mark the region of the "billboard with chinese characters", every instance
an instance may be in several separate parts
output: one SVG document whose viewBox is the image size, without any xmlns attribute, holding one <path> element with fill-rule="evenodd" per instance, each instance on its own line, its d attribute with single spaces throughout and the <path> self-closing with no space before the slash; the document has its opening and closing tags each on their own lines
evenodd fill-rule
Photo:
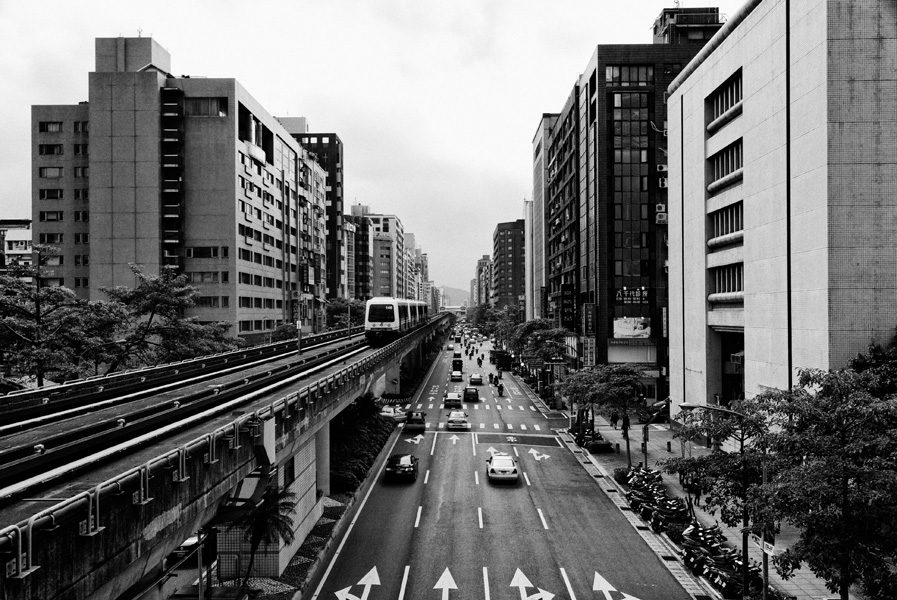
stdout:
<svg viewBox="0 0 897 600">
<path fill-rule="evenodd" d="M 624 287 L 616 291 L 615 298 L 615 305 L 647 304 L 649 301 L 649 294 L 648 289 L 643 287 L 635 288 L 630 288 Z"/>
<path fill-rule="evenodd" d="M 560 308 L 561 312 L 560 317 L 560 326 L 571 331 L 575 331 L 576 327 L 576 315 L 575 288 L 575 284 L 561 284 Z"/>
<path fill-rule="evenodd" d="M 622 317 L 613 319 L 613 337 L 617 339 L 630 339 L 651 338 L 651 333 L 650 318 L 646 317 Z"/>
</svg>

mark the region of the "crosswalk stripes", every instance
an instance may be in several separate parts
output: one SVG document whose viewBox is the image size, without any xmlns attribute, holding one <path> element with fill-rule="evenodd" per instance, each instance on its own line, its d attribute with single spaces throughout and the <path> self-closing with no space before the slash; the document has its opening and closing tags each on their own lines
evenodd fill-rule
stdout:
<svg viewBox="0 0 897 600">
<path fill-rule="evenodd" d="M 537 424 L 530 425 L 534 431 L 541 431 L 541 427 Z M 524 431 L 530 430 L 526 424 L 519 424 L 519 428 Z M 445 428 L 445 422 L 439 422 L 434 426 L 437 428 Z M 428 430 L 434 427 L 433 422 L 428 422 L 424 425 Z M 498 423 L 493 423 L 493 429 L 500 429 L 502 426 Z M 487 425 L 486 423 L 479 423 L 479 429 L 485 429 Z M 514 429 L 514 424 L 507 424 L 507 429 Z M 470 428 L 474 428 L 477 424 L 471 424 Z"/>
</svg>

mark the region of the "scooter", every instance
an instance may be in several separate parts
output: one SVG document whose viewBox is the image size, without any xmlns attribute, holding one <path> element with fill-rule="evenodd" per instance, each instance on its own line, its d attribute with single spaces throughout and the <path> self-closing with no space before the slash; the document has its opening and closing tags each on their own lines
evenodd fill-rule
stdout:
<svg viewBox="0 0 897 600">
<path fill-rule="evenodd" d="M 499 384 L 497 389 L 498 395 L 499 397 L 503 396 L 504 389 L 503 385 Z"/>
</svg>

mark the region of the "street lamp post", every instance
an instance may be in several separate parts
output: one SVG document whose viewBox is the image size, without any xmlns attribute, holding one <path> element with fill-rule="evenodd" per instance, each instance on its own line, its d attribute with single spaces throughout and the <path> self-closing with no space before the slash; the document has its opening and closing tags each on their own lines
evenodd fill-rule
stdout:
<svg viewBox="0 0 897 600">
<path fill-rule="evenodd" d="M 748 530 L 749 522 L 746 493 L 747 487 L 747 470 L 744 460 L 744 435 L 743 431 L 739 441 L 739 452 L 742 464 L 742 488 L 744 494 L 742 512 L 742 566 L 743 598 L 747 600 L 749 596 Z M 704 409 L 737 417 L 743 423 L 747 416 L 743 413 L 715 405 L 680 403 L 679 408 L 685 410 Z M 764 544 L 762 551 L 763 578 L 762 587 L 762 599 L 766 600 L 768 584 L 768 558 Z M 766 471 L 764 463 L 763 468 L 763 483 L 766 483 Z M 761 543 L 765 543 L 765 532 L 761 533 Z"/>
</svg>

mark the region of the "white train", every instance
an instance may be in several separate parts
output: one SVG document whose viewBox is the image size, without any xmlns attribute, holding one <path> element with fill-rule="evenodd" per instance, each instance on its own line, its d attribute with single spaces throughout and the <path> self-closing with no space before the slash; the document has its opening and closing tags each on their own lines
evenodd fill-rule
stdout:
<svg viewBox="0 0 897 600">
<path fill-rule="evenodd" d="M 377 297 L 367 301 L 365 313 L 365 332 L 368 342 L 373 346 L 382 346 L 391 342 L 428 321 L 429 317 L 429 307 L 426 302 L 388 297 Z"/>
</svg>

